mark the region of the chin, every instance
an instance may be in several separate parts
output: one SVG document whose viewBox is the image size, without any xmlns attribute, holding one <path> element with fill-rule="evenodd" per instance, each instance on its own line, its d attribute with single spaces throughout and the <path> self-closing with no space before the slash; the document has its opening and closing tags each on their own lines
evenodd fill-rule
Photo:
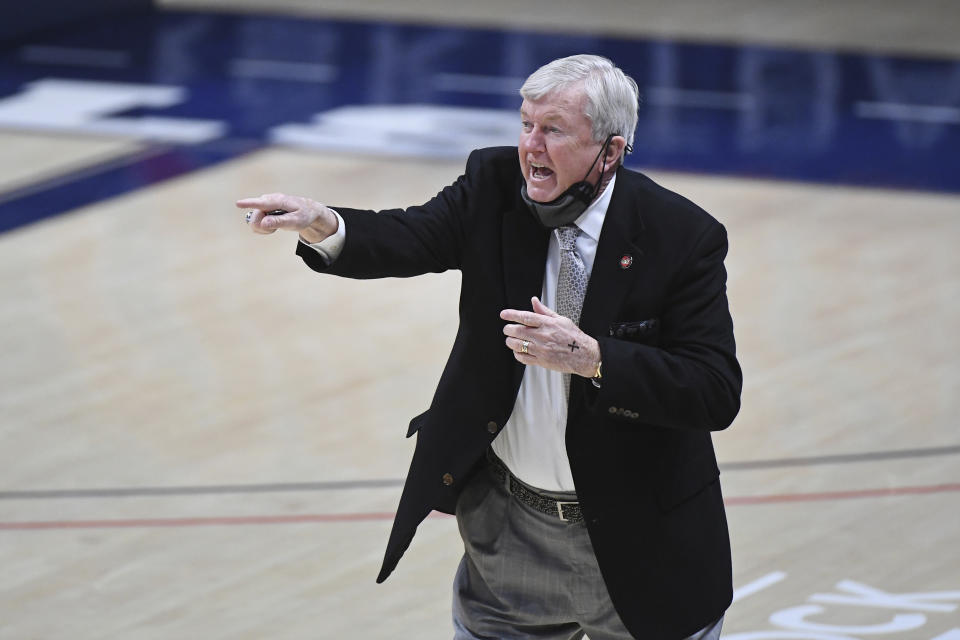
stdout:
<svg viewBox="0 0 960 640">
<path fill-rule="evenodd" d="M 527 195 L 533 200 L 537 202 L 550 202 L 559 196 L 559 192 L 554 188 L 548 190 L 538 185 L 527 182 Z"/>
</svg>

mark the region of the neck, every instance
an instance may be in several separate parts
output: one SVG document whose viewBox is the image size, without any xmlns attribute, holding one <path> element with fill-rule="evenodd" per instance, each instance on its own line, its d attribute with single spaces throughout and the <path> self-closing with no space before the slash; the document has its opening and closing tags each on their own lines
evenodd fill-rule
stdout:
<svg viewBox="0 0 960 640">
<path fill-rule="evenodd" d="M 600 183 L 595 198 L 591 202 L 591 204 L 596 201 L 601 197 L 609 183 L 612 179 L 616 172 L 616 167 L 604 173 L 600 178 Z"/>
</svg>

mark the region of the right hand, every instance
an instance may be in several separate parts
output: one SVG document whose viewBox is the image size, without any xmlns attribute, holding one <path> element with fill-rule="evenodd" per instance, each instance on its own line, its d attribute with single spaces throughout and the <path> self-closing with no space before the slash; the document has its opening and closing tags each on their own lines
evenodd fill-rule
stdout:
<svg viewBox="0 0 960 640">
<path fill-rule="evenodd" d="M 259 234 L 270 234 L 279 229 L 284 229 L 299 232 L 302 238 L 309 243 L 320 242 L 337 231 L 338 222 L 335 214 L 326 206 L 307 198 L 276 193 L 241 199 L 236 202 L 236 207 L 254 211 L 248 223 L 252 231 Z M 280 209 L 287 212 L 283 214 L 266 216 L 266 212 Z"/>
</svg>

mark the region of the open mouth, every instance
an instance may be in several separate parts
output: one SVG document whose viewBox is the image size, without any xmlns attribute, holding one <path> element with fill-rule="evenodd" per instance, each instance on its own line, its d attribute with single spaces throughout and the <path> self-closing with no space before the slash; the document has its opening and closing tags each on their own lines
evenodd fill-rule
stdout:
<svg viewBox="0 0 960 640">
<path fill-rule="evenodd" d="M 543 180 L 548 178 L 553 175 L 554 172 L 552 170 L 545 166 L 533 164 L 531 162 L 531 166 L 530 173 L 532 178 L 538 180 Z"/>
</svg>

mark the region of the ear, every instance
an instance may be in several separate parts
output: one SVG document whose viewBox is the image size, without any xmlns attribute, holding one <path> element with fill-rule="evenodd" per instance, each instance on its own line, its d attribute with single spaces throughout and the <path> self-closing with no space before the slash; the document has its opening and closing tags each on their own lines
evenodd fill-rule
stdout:
<svg viewBox="0 0 960 640">
<path fill-rule="evenodd" d="M 610 140 L 604 160 L 605 164 L 609 167 L 619 164 L 619 160 L 624 156 L 627 143 L 626 139 L 622 136 L 618 135 L 614 135 Z"/>
</svg>

